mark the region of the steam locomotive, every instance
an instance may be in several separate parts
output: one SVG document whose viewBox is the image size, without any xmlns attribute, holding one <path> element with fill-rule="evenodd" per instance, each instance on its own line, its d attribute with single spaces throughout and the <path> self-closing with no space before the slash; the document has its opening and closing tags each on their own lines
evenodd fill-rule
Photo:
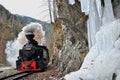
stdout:
<svg viewBox="0 0 120 80">
<path fill-rule="evenodd" d="M 28 43 L 25 44 L 22 49 L 19 50 L 19 53 L 18 60 L 16 60 L 16 66 L 17 70 L 22 71 L 44 71 L 47 67 L 49 60 L 49 55 L 48 50 L 46 46 L 39 46 L 37 42 L 37 41 L 34 40 L 33 37 L 34 39 L 34 34 L 27 34 L 26 37 L 28 39 Z"/>
</svg>

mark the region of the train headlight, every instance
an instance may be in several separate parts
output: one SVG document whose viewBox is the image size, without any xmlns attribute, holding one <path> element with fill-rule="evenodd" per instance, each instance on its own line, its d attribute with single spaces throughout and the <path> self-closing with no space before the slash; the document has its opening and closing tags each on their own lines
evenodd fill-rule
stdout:
<svg viewBox="0 0 120 80">
<path fill-rule="evenodd" d="M 41 56 L 38 56 L 38 60 L 40 57 Z"/>
</svg>

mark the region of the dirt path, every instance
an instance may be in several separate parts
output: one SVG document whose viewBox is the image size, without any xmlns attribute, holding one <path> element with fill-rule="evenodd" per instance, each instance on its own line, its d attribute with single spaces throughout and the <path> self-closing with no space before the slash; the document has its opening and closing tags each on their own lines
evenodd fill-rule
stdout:
<svg viewBox="0 0 120 80">
<path fill-rule="evenodd" d="M 43 72 L 37 72 L 32 74 L 27 77 L 25 77 L 22 79 L 20 80 L 60 80 L 61 76 L 61 75 L 58 68 L 56 67 L 57 66 L 49 65 L 47 70 Z M 0 73 L 0 78 L 2 78 L 9 75 L 17 73 L 18 71 L 17 72 L 14 68 L 12 69 L 7 69 L 4 71 Z M 1 69 L 2 69 L 2 68 L 1 67 Z"/>
<path fill-rule="evenodd" d="M 58 68 L 57 68 L 53 66 L 49 66 L 47 70 L 43 72 L 38 72 L 33 74 L 29 76 L 24 78 L 24 80 L 59 80 L 60 78 L 60 74 Z"/>
</svg>

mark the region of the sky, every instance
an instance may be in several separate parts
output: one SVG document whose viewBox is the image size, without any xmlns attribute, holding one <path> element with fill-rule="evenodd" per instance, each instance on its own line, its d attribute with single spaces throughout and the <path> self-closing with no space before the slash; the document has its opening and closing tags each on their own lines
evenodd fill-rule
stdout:
<svg viewBox="0 0 120 80">
<path fill-rule="evenodd" d="M 49 0 L 0 0 L 0 4 L 2 5 L 8 10 L 12 13 L 14 14 L 18 14 L 31 17 L 37 19 L 44 21 L 50 22 L 48 21 L 50 20 L 49 15 L 48 5 L 47 1 Z"/>
</svg>

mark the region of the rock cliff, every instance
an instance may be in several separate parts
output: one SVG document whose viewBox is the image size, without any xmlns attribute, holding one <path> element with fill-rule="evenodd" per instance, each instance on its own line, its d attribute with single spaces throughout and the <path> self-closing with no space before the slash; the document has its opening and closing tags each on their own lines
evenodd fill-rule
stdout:
<svg viewBox="0 0 120 80">
<path fill-rule="evenodd" d="M 120 0 L 112 0 L 113 9 L 115 18 L 118 18 L 116 19 L 120 18 Z"/>
<path fill-rule="evenodd" d="M 57 56 L 57 58 L 53 58 L 54 62 L 53 64 L 56 63 L 59 67 L 60 72 L 64 75 L 67 73 L 72 72 L 70 71 L 75 71 L 79 69 L 81 65 L 88 50 L 87 34 L 86 27 L 86 22 L 88 18 L 88 16 L 81 12 L 81 8 L 80 3 L 78 0 L 75 0 L 75 4 L 74 5 L 70 5 L 68 2 L 68 0 L 56 0 L 56 4 L 58 9 L 59 19 L 58 17 L 59 21 L 59 27 L 54 25 L 55 29 L 53 29 L 54 34 L 53 32 L 54 41 L 55 47 L 53 44 L 53 54 L 57 54 L 53 56 Z M 55 23 L 55 24 L 58 23 L 57 19 Z"/>
</svg>

